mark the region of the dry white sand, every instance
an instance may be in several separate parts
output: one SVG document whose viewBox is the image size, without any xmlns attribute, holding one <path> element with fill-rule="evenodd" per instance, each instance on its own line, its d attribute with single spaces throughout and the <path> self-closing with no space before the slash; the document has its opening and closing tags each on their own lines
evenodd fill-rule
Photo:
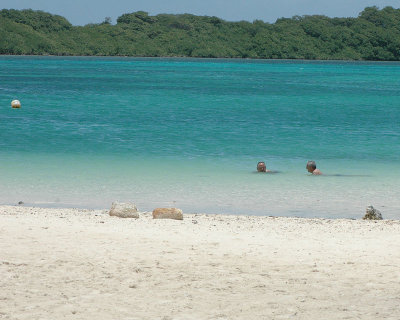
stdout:
<svg viewBox="0 0 400 320">
<path fill-rule="evenodd" d="M 185 215 L 184 221 L 152 220 L 150 215 L 142 215 L 139 220 L 110 217 L 104 212 L 67 209 L 46 209 L 3 206 L 0 210 L 0 319 L 220 319 L 400 319 L 400 221 L 369 221 L 202 215 Z"/>
</svg>

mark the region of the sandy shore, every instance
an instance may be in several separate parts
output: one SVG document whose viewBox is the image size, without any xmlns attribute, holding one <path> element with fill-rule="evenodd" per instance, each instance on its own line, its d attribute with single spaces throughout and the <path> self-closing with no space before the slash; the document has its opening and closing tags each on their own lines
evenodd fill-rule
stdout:
<svg viewBox="0 0 400 320">
<path fill-rule="evenodd" d="M 378 221 L 310 219 L 212 215 L 185 215 L 184 221 L 152 220 L 151 214 L 142 214 L 139 219 L 122 219 L 108 216 L 105 211 L 89 211 L 73 209 L 48 209 L 2 206 L 0 212 L 0 319 L 176 319 L 400 319 L 400 221 Z"/>
</svg>

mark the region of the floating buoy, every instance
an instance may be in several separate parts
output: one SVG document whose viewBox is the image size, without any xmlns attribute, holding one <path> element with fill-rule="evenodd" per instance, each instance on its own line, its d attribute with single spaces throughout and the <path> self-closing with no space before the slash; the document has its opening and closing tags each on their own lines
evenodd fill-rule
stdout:
<svg viewBox="0 0 400 320">
<path fill-rule="evenodd" d="M 21 104 L 19 100 L 13 100 L 11 103 L 11 107 L 14 108 L 20 108 L 21 106 Z"/>
</svg>

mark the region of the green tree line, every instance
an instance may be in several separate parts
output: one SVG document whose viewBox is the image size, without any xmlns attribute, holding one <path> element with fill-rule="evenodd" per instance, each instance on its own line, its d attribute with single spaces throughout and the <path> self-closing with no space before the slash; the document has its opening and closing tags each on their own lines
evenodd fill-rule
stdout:
<svg viewBox="0 0 400 320">
<path fill-rule="evenodd" d="M 114 26 L 108 17 L 103 23 L 73 26 L 66 18 L 41 11 L 27 10 L 8 10 L 4 9 L 0 11 L 0 55 L 73 55 L 106 56 L 187 57 L 285 59 L 383 60 L 400 61 L 400 9 L 367 7 L 355 18 L 330 18 L 322 15 L 302 16 L 295 16 L 291 18 L 282 18 L 271 24 L 258 20 L 252 21 L 229 22 L 216 17 L 198 16 L 187 14 L 160 14 L 153 17 L 142 11 L 121 15 Z"/>
</svg>

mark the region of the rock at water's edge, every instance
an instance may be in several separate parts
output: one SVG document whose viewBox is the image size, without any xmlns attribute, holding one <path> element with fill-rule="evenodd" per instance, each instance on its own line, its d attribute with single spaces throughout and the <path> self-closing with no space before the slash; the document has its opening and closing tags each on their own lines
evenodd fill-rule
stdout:
<svg viewBox="0 0 400 320">
<path fill-rule="evenodd" d="M 366 208 L 366 213 L 364 217 L 362 218 L 365 220 L 383 220 L 381 212 L 373 207 L 372 205 L 371 205 Z"/>
<path fill-rule="evenodd" d="M 109 213 L 110 216 L 116 216 L 122 218 L 139 218 L 139 214 L 135 205 L 136 204 L 130 203 L 125 203 L 113 202 L 110 210 Z"/>
<path fill-rule="evenodd" d="M 181 209 L 173 208 L 156 208 L 155 210 L 154 208 L 152 215 L 153 215 L 153 219 L 168 219 L 183 220 L 183 213 Z"/>
</svg>

